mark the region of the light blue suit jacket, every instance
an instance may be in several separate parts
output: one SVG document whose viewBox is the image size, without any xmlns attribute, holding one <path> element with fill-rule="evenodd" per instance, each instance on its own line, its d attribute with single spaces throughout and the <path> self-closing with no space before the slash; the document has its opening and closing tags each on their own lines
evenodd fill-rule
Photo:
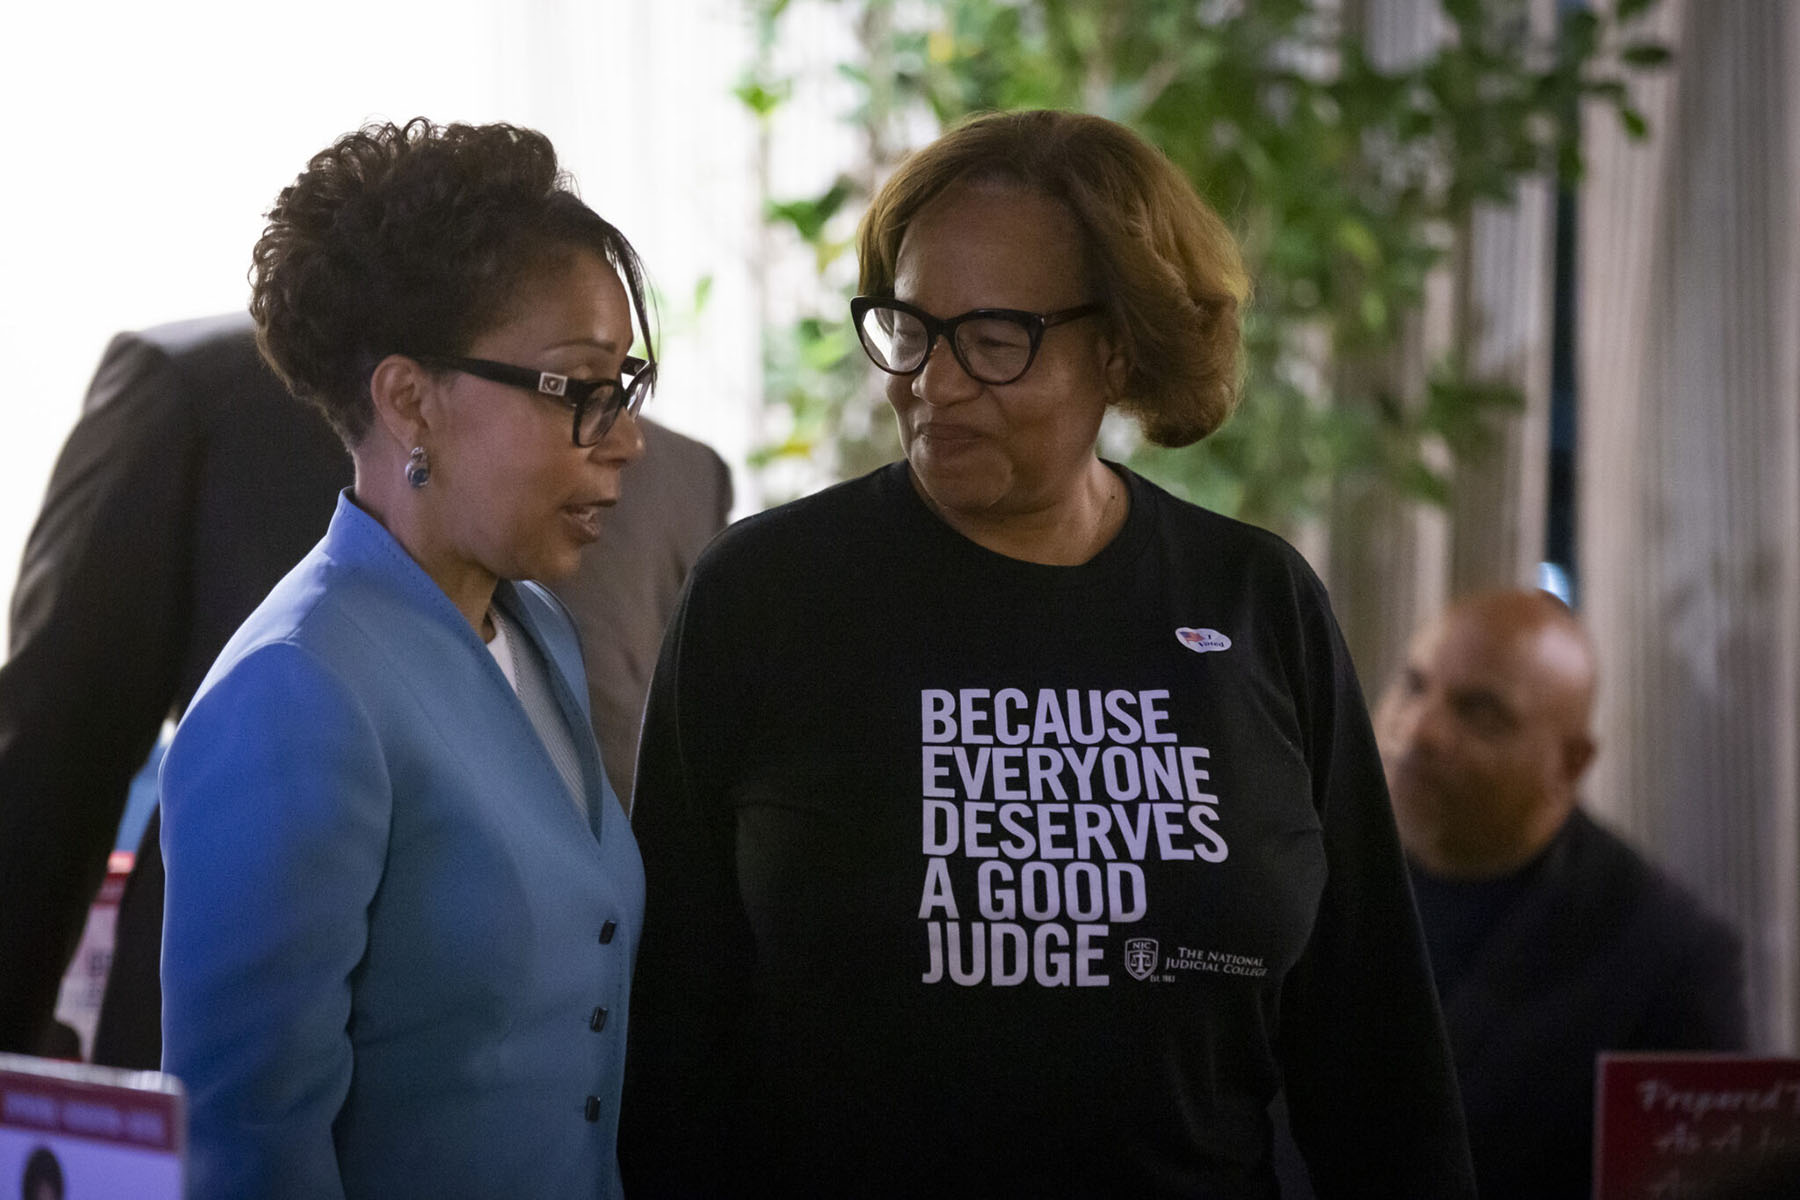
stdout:
<svg viewBox="0 0 1800 1200">
<path fill-rule="evenodd" d="M 223 650 L 181 723 L 162 769 L 163 843 L 167 874 L 163 963 L 165 1066 L 188 1086 L 192 1197 L 616 1197 L 616 1134 L 630 979 L 642 919 L 643 873 L 635 842 L 593 747 L 578 643 L 565 611 L 539 586 L 501 583 L 495 598 L 546 658 L 553 687 L 581 758 L 589 817 L 582 817 L 509 683 L 470 624 L 390 535 L 344 494 L 324 540 L 273 590 Z"/>
</svg>

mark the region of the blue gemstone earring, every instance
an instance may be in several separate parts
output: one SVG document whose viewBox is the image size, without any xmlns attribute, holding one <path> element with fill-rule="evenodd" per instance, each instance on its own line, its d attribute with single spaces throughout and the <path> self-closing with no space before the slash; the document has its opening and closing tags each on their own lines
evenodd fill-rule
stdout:
<svg viewBox="0 0 1800 1200">
<path fill-rule="evenodd" d="M 422 488 L 430 481 L 431 471 L 426 450 L 421 446 L 414 446 L 410 452 L 404 472 L 407 483 L 414 489 Z"/>
</svg>

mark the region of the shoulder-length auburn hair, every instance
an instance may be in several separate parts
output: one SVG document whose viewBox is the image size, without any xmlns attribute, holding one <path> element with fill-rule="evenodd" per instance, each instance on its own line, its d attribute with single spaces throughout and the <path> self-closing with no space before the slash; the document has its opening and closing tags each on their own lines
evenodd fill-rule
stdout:
<svg viewBox="0 0 1800 1200">
<path fill-rule="evenodd" d="M 1085 246 L 1087 272 L 1130 366 L 1119 405 L 1137 419 L 1148 441 L 1173 448 L 1197 442 L 1219 428 L 1238 402 L 1242 371 L 1241 315 L 1251 288 L 1235 239 L 1222 221 L 1164 155 L 1127 128 L 1104 118 L 1071 112 L 1036 110 L 977 115 L 905 159 L 877 194 L 858 227 L 860 290 L 867 295 L 892 296 L 901 244 L 916 215 L 955 183 L 998 181 L 1014 183 L 1060 201 L 1075 218 Z"/>
</svg>

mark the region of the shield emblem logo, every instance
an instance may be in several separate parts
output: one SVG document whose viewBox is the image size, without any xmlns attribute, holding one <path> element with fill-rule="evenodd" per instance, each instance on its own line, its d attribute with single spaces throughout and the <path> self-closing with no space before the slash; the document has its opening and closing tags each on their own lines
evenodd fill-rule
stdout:
<svg viewBox="0 0 1800 1200">
<path fill-rule="evenodd" d="M 1156 970 L 1158 963 L 1158 943 L 1156 939 L 1148 938 L 1134 938 L 1126 941 L 1124 948 L 1125 965 L 1128 973 L 1132 978 L 1141 981 L 1146 979 Z"/>
</svg>

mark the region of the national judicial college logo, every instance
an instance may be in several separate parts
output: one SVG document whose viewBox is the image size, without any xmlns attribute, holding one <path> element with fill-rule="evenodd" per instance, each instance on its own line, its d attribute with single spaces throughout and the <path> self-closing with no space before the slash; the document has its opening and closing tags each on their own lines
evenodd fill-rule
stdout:
<svg viewBox="0 0 1800 1200">
<path fill-rule="evenodd" d="M 1124 943 L 1124 955 L 1126 970 L 1131 977 L 1140 981 L 1147 979 L 1157 968 L 1158 960 L 1158 941 L 1152 938 L 1131 938 Z"/>
</svg>

